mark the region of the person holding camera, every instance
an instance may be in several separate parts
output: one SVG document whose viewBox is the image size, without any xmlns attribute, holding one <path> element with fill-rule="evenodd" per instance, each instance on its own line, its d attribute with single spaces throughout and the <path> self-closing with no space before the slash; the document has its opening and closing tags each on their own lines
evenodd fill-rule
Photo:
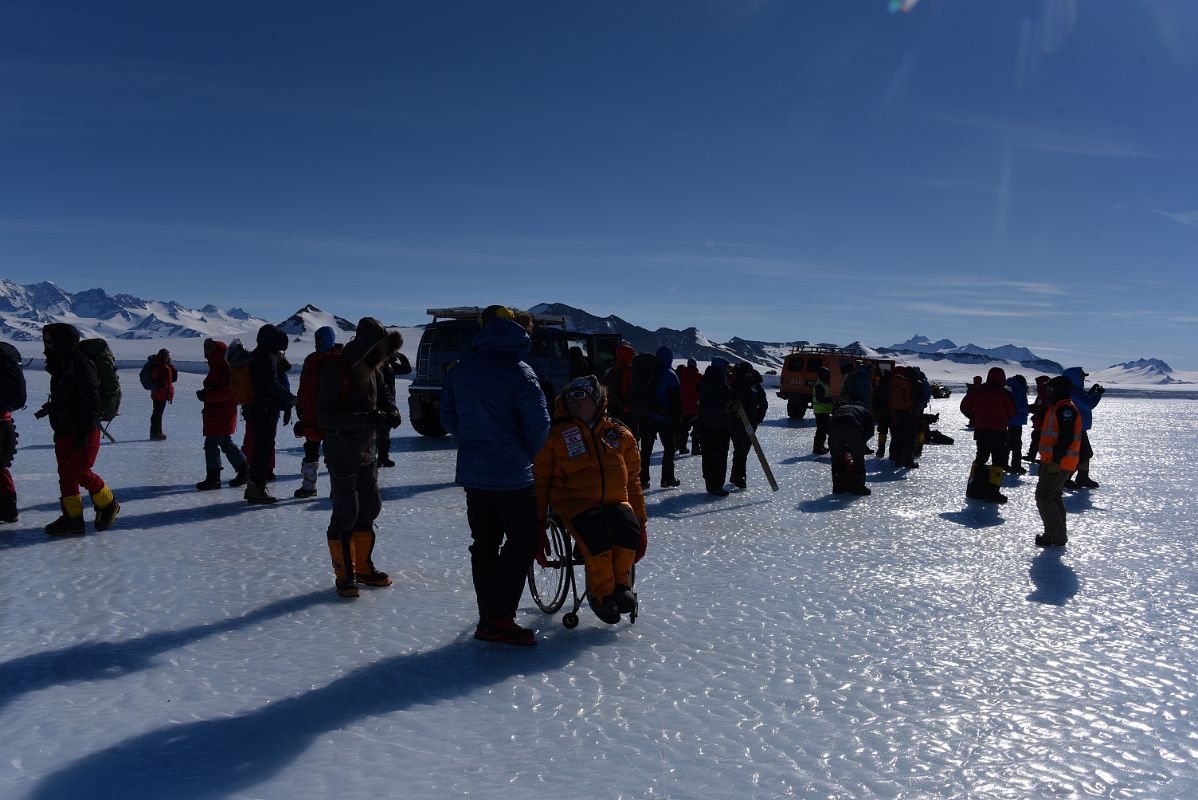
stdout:
<svg viewBox="0 0 1198 800">
<path fill-rule="evenodd" d="M 359 596 L 358 584 L 380 587 L 392 585 L 389 576 L 375 567 L 372 558 L 375 542 L 374 521 L 381 512 L 375 439 L 380 426 L 398 427 L 403 420 L 394 402 L 388 398 L 383 383 L 382 366 L 402 344 L 402 336 L 396 331 L 387 331 L 377 319 L 365 317 L 358 322 L 355 336 L 339 353 L 333 349 L 320 370 L 316 405 L 317 419 L 323 435 L 323 447 L 330 480 L 330 494 L 333 508 L 327 532 L 327 541 L 334 569 L 337 594 L 348 599 Z"/>
<path fill-rule="evenodd" d="M 1099 483 L 1091 479 L 1089 472 L 1090 462 L 1094 454 L 1089 438 L 1088 433 L 1092 425 L 1092 413 L 1106 391 L 1101 385 L 1095 384 L 1088 390 L 1084 389 L 1085 378 L 1088 374 L 1080 367 L 1072 367 L 1064 371 L 1064 376 L 1070 379 L 1072 385 L 1071 400 L 1080 414 L 1082 426 L 1080 456 L 1075 475 L 1064 484 L 1067 489 L 1094 489 L 1099 487 Z"/>
</svg>

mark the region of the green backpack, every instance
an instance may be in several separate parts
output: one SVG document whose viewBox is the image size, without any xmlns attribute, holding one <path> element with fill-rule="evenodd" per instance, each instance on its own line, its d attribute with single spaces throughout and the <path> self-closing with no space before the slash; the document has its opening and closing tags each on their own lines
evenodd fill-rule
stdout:
<svg viewBox="0 0 1198 800">
<path fill-rule="evenodd" d="M 113 354 L 106 341 L 99 338 L 81 340 L 77 349 L 95 364 L 99 380 L 100 396 L 99 416 L 102 422 L 110 422 L 118 415 L 122 394 L 118 375 Z"/>
</svg>

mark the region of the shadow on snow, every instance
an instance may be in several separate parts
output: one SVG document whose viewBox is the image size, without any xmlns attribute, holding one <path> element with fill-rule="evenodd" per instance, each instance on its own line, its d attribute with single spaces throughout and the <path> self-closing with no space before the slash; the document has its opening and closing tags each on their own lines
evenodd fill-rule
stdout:
<svg viewBox="0 0 1198 800">
<path fill-rule="evenodd" d="M 1074 570 L 1067 564 L 1062 561 L 1063 548 L 1045 548 L 1033 559 L 1029 571 L 1029 576 L 1035 588 L 1027 597 L 1028 601 L 1063 607 L 1079 591 L 1079 580 Z"/>
</svg>

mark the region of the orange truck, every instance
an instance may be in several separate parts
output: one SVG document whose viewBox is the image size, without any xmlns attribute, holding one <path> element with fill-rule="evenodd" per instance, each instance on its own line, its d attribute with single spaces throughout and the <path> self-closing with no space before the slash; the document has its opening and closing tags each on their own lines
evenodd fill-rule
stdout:
<svg viewBox="0 0 1198 800">
<path fill-rule="evenodd" d="M 855 348 L 842 348 L 820 345 L 804 345 L 796 348 L 786 356 L 780 376 L 780 389 L 776 395 L 786 400 L 788 417 L 796 419 L 804 417 L 812 399 L 820 368 L 827 367 L 832 375 L 828 385 L 834 397 L 839 395 L 844 377 L 852 372 L 857 361 L 863 361 L 873 366 L 872 385 L 876 385 L 882 374 L 893 370 L 895 363 L 892 359 L 870 358 L 863 351 Z"/>
</svg>

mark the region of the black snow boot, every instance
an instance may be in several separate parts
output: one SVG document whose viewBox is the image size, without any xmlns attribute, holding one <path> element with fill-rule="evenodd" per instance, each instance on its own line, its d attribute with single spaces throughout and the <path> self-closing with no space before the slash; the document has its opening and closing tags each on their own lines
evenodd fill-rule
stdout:
<svg viewBox="0 0 1198 800">
<path fill-rule="evenodd" d="M 245 466 L 237 470 L 235 477 L 229 481 L 229 487 L 236 488 L 246 485 L 248 481 L 248 466 Z"/>
<path fill-rule="evenodd" d="M 0 522 L 5 523 L 14 523 L 19 521 L 16 498 L 16 494 L 8 494 L 0 498 Z"/>
<path fill-rule="evenodd" d="M 221 469 L 208 469 L 206 473 L 206 478 L 202 481 L 196 484 L 197 491 L 204 491 L 220 489 L 222 485 L 220 478 Z"/>
</svg>

